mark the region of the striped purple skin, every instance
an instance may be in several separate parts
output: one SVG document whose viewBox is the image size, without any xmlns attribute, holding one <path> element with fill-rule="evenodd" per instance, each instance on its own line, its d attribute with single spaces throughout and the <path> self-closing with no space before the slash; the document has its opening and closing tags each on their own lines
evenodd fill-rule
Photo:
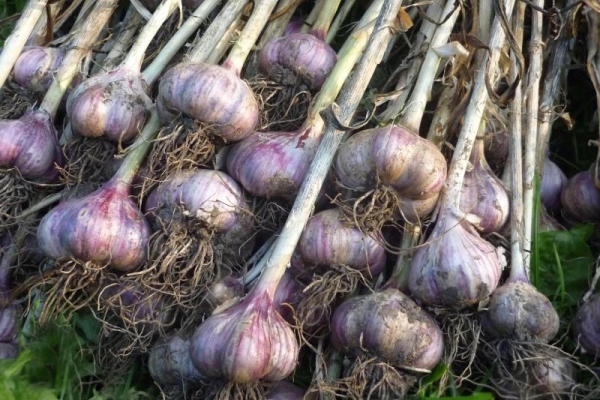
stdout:
<svg viewBox="0 0 600 400">
<path fill-rule="evenodd" d="M 73 131 L 81 136 L 94 138 L 101 137 L 114 142 L 128 142 L 135 138 L 143 127 L 153 103 L 147 92 L 147 87 L 143 81 L 139 72 L 121 68 L 112 71 L 106 74 L 96 76 L 88 79 L 78 86 L 69 96 L 67 102 L 67 113 L 70 119 Z"/>
<path fill-rule="evenodd" d="M 336 173 L 343 186 L 359 191 L 366 191 L 375 188 L 377 182 L 376 175 L 382 184 L 391 186 L 405 203 L 401 207 L 401 212 L 407 220 L 415 220 L 426 216 L 433 211 L 447 175 L 446 160 L 438 149 L 430 142 L 410 132 L 402 126 L 390 126 L 366 130 L 356 133 L 340 146 L 335 162 Z"/>
<path fill-rule="evenodd" d="M 149 355 L 148 366 L 150 373 L 154 380 L 160 384 L 168 386 L 173 385 L 180 386 L 184 381 L 193 382 L 201 380 L 202 376 L 192 363 L 189 350 L 191 344 L 189 340 L 184 339 L 177 335 L 173 335 L 166 342 L 154 345 Z"/>
<path fill-rule="evenodd" d="M 237 304 L 218 314 L 214 314 L 197 329 L 191 340 L 191 360 L 200 373 L 206 377 L 223 379 L 235 383 L 248 383 L 260 380 L 271 381 L 279 381 L 291 374 L 296 367 L 299 349 L 294 333 L 275 309 L 271 295 L 263 290 L 258 289 L 253 291 Z"/>
<path fill-rule="evenodd" d="M 8 307 L 0 309 L 0 342 L 11 342 L 16 340 L 18 329 L 19 309 L 14 305 L 9 305 Z"/>
<path fill-rule="evenodd" d="M 569 179 L 561 194 L 561 202 L 566 214 L 565 217 L 573 220 L 577 222 L 591 222 L 593 223 L 600 222 L 600 191 L 595 187 L 590 171 L 584 171 L 575 175 Z"/>
<path fill-rule="evenodd" d="M 303 400 L 306 393 L 305 390 L 287 381 L 281 381 L 274 383 L 266 397 L 266 400 Z"/>
<path fill-rule="evenodd" d="M 475 305 L 489 297 L 497 287 L 502 271 L 502 267 L 495 248 L 479 236 L 478 232 L 466 221 L 462 221 L 449 213 L 439 215 L 435 226 L 426 243 L 415 251 L 411 263 L 409 277 L 409 288 L 413 297 L 425 305 L 459 310 Z"/>
<path fill-rule="evenodd" d="M 574 337 L 583 349 L 597 358 L 600 358 L 600 295 L 597 294 L 590 297 L 578 310 L 574 323 Z"/>
<path fill-rule="evenodd" d="M 227 159 L 227 169 L 230 175 L 239 182 L 247 191 L 256 196 L 270 198 L 282 198 L 290 201 L 294 199 L 305 177 L 320 142 L 320 137 L 311 137 L 310 128 L 294 132 L 258 132 L 241 142 L 231 147 Z"/>
<path fill-rule="evenodd" d="M 365 274 L 365 278 L 369 279 L 380 274 L 385 265 L 386 259 L 385 248 L 380 244 L 383 242 L 382 238 L 375 238 L 355 228 L 347 226 L 340 220 L 341 216 L 338 208 L 320 212 L 314 215 L 309 219 L 298 243 L 296 250 L 300 255 L 305 264 L 327 267 L 334 265 L 344 265 L 359 271 Z"/>
<path fill-rule="evenodd" d="M 559 327 L 559 317 L 548 298 L 538 291 L 532 285 L 525 281 L 512 281 L 506 283 L 495 290 L 488 304 L 484 320 L 484 326 L 489 333 L 496 337 L 514 339 L 520 341 L 531 341 L 547 343 L 557 334 Z"/>
<path fill-rule="evenodd" d="M 85 197 L 64 202 L 47 213 L 40 223 L 37 234 L 39 245 L 43 252 L 54 259 L 61 260 L 74 258 L 83 261 L 91 261 L 110 266 L 120 271 L 126 272 L 134 270 L 145 260 L 147 244 L 151 233 L 150 226 L 141 212 L 129 198 L 129 186 L 117 179 L 113 179 L 91 194 Z"/>
<path fill-rule="evenodd" d="M 55 74 L 61 65 L 66 52 L 64 48 L 55 48 L 39 46 L 32 46 L 25 49 L 18 58 L 13 68 L 13 79 L 20 85 L 36 93 L 45 93 L 52 83 L 54 78 Z"/>
<path fill-rule="evenodd" d="M 328 43 L 311 34 L 305 33 L 292 33 L 292 34 L 271 40 L 260 52 L 258 62 L 260 71 L 280 83 L 291 86 L 297 87 L 303 84 L 312 91 L 319 90 L 337 61 L 337 55 Z"/>
<path fill-rule="evenodd" d="M 473 167 L 465 175 L 460 200 L 460 208 L 463 212 L 475 215 L 480 218 L 477 228 L 479 231 L 486 234 L 494 232 L 499 232 L 506 223 L 510 213 L 510 205 L 509 196 L 502 181 L 496 176 L 487 163 L 484 157 L 483 144 L 483 140 L 477 140 L 474 146 L 470 161 Z"/>
<path fill-rule="evenodd" d="M 365 354 L 365 349 L 369 356 L 375 355 L 381 357 L 388 363 L 394 366 L 418 368 L 431 370 L 438 364 L 442 356 L 444 346 L 442 333 L 435 320 L 408 297 L 396 289 L 387 289 L 380 292 L 353 297 L 341 304 L 335 311 L 331 322 L 332 332 L 331 341 L 335 348 L 347 354 L 354 356 Z"/>
<path fill-rule="evenodd" d="M 197 63 L 183 63 L 177 65 L 166 72 L 160 80 L 156 102 L 158 114 L 163 122 L 169 122 L 180 114 L 190 117 L 201 122 L 215 125 L 216 133 L 228 142 L 239 141 L 251 135 L 254 131 L 259 119 L 259 107 L 252 91 L 246 83 L 239 78 L 239 74 L 220 66 Z"/>
<path fill-rule="evenodd" d="M 50 116 L 47 112 L 42 110 L 30 109 L 19 120 L 0 120 L 0 167 L 11 168 L 16 167 L 24 178 L 48 181 L 58 178 L 58 172 L 55 167 L 55 163 L 62 164 L 62 152 L 58 144 L 57 135 Z"/>
<path fill-rule="evenodd" d="M 240 215 L 246 207 L 241 187 L 230 176 L 223 172 L 211 170 L 196 170 L 194 171 L 182 171 L 170 177 L 150 193 L 145 206 L 146 212 L 151 212 L 158 207 L 180 205 L 194 217 L 204 222 L 218 232 L 226 232 L 236 226 L 240 219 Z"/>
<path fill-rule="evenodd" d="M 561 204 L 561 195 L 563 190 L 567 183 L 567 178 L 563 171 L 553 162 L 547 157 L 545 158 L 540 188 L 540 198 L 545 207 L 550 211 L 553 211 L 559 209 Z"/>
</svg>

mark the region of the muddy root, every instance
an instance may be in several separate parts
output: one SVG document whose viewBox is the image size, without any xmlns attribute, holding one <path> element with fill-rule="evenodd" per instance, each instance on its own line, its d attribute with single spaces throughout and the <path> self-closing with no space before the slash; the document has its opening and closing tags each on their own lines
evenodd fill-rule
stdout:
<svg viewBox="0 0 600 400">
<path fill-rule="evenodd" d="M 229 382 L 225 382 L 218 380 L 214 380 L 209 383 L 207 388 L 196 393 L 194 395 L 191 399 L 198 400 L 203 399 L 226 400 L 265 400 L 270 384 L 259 381 L 245 384 L 240 384 Z"/>
<path fill-rule="evenodd" d="M 20 225 L 22 221 L 19 216 L 32 202 L 35 198 L 39 196 L 40 185 L 28 181 L 23 178 L 17 169 L 14 168 L 10 169 L 0 170 L 0 235 L 7 231 Z"/>
<path fill-rule="evenodd" d="M 117 145 L 101 138 L 94 138 L 76 137 L 62 148 L 66 158 L 66 164 L 64 168 L 60 169 L 61 181 L 68 187 L 74 187 L 84 184 L 94 190 L 107 181 L 112 175 L 106 173 L 111 169 L 109 165 L 117 153 Z"/>
<path fill-rule="evenodd" d="M 30 108 L 35 104 L 37 100 L 34 93 L 13 82 L 7 82 L 0 91 L 0 119 L 18 119 Z"/>
</svg>

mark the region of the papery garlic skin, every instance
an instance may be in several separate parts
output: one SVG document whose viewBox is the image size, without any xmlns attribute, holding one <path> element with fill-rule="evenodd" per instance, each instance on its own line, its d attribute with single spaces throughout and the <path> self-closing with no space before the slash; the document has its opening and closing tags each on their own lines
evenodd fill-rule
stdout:
<svg viewBox="0 0 600 400">
<path fill-rule="evenodd" d="M 30 109 L 19 120 L 0 120 L 0 167 L 11 168 L 16 168 L 24 178 L 49 181 L 55 179 L 59 174 L 54 165 L 62 163 L 62 152 L 58 144 L 57 135 L 50 116 L 47 112 L 42 110 Z"/>
<path fill-rule="evenodd" d="M 413 255 L 410 268 L 409 279 L 409 288 L 413 297 L 425 305 L 439 307 L 443 307 L 458 310 L 475 305 L 487 299 L 495 290 L 499 282 L 502 270 L 502 266 L 496 250 L 493 246 L 479 236 L 475 229 L 466 221 L 462 221 L 451 213 L 439 214 L 434 228 L 426 243 L 418 248 Z"/>
<path fill-rule="evenodd" d="M 179 204 L 192 217 L 202 221 L 217 232 L 225 232 L 233 228 L 240 221 L 240 216 L 246 208 L 242 189 L 230 176 L 223 172 L 211 170 L 190 170 L 179 172 L 171 176 L 149 194 L 145 208 L 147 212 L 152 212 L 162 206 L 172 207 Z"/>
<path fill-rule="evenodd" d="M 211 378 L 219 378 L 235 383 L 248 383 L 260 380 L 271 381 L 279 381 L 292 373 L 296 366 L 299 349 L 294 333 L 280 315 L 275 311 L 271 294 L 260 290 L 250 294 L 240 302 L 230 308 L 207 319 L 196 331 L 191 340 L 191 355 L 193 363 L 202 375 Z"/>
<path fill-rule="evenodd" d="M 93 138 L 101 137 L 113 142 L 129 142 L 137 136 L 143 127 L 153 105 L 151 98 L 147 95 L 148 89 L 139 72 L 133 71 L 126 68 L 121 68 L 102 75 L 98 75 L 88 79 L 76 87 L 69 96 L 67 102 L 67 113 L 70 119 L 73 131 L 81 136 Z"/>
<path fill-rule="evenodd" d="M 496 289 L 489 302 L 484 320 L 484 327 L 493 337 L 506 338 L 522 341 L 547 343 L 554 338 L 558 331 L 560 323 L 558 314 L 549 299 L 539 292 L 530 283 L 523 281 L 510 281 Z"/>
<path fill-rule="evenodd" d="M 321 87 L 337 61 L 337 53 L 324 41 L 311 34 L 305 33 L 294 33 L 269 41 L 260 52 L 258 60 L 259 69 L 265 74 L 273 78 L 278 82 L 288 86 L 298 87 L 303 84 L 311 91 L 317 90 Z"/>
<path fill-rule="evenodd" d="M 45 93 L 52 83 L 56 73 L 61 65 L 66 53 L 65 48 L 57 48 L 38 46 L 32 46 L 25 49 L 17 59 L 13 68 L 13 78 L 17 83 L 25 88 L 37 93 Z"/>
<path fill-rule="evenodd" d="M 600 222 L 600 191 L 595 187 L 590 171 L 583 171 L 570 178 L 563 190 L 561 196 L 561 202 L 567 218 L 572 219 L 578 222 Z"/>
<path fill-rule="evenodd" d="M 148 361 L 148 365 L 150 373 L 154 380 L 163 385 L 175 385 L 180 386 L 184 381 L 193 382 L 200 381 L 203 377 L 194 366 L 190 357 L 190 351 L 191 342 L 175 334 L 165 342 L 154 345 L 150 353 Z"/>
<path fill-rule="evenodd" d="M 146 258 L 147 246 L 151 232 L 149 224 L 140 211 L 129 198 L 129 186 L 115 178 L 91 194 L 82 198 L 69 200 L 59 205 L 46 214 L 39 224 L 37 235 L 40 249 L 49 256 L 57 260 L 62 260 L 74 258 L 83 261 L 91 261 L 110 266 L 118 270 L 126 272 L 136 269 Z"/>
<path fill-rule="evenodd" d="M 600 358 L 600 295 L 597 294 L 592 296 L 582 304 L 577 313 L 573 324 L 574 326 L 574 338 L 583 351 L 590 353 L 597 358 Z"/>
<path fill-rule="evenodd" d="M 540 198 L 547 210 L 552 211 L 557 210 L 561 205 L 561 198 L 562 192 L 568 181 L 566 176 L 558 166 L 547 157 L 546 156 L 544 163 L 543 171 L 540 186 Z"/>
<path fill-rule="evenodd" d="M 336 309 L 331 321 L 332 333 L 331 339 L 334 347 L 346 354 L 357 356 L 365 353 L 381 357 L 387 362 L 395 366 L 431 370 L 438 364 L 442 357 L 444 345 L 442 332 L 434 319 L 403 293 L 395 289 L 387 289 L 380 292 L 353 297 L 343 303 Z"/>
<path fill-rule="evenodd" d="M 231 147 L 227 160 L 227 170 L 247 191 L 256 196 L 268 198 L 283 198 L 287 200 L 293 200 L 302 184 L 320 141 L 320 137 L 312 137 L 310 127 L 306 132 L 306 136 L 302 135 L 303 130 L 296 132 L 258 132 Z"/>
<path fill-rule="evenodd" d="M 365 273 L 367 278 L 376 276 L 382 271 L 386 261 L 386 255 L 382 237 L 376 238 L 362 232 L 359 229 L 347 226 L 341 221 L 342 216 L 339 209 L 331 209 L 317 213 L 310 218 L 299 240 L 296 251 L 305 263 L 323 266 L 344 265 Z"/>
<path fill-rule="evenodd" d="M 171 121 L 180 114 L 184 115 L 204 123 L 214 125 L 215 133 L 222 137 L 225 141 L 232 142 L 244 139 L 253 133 L 259 120 L 259 106 L 250 87 L 233 71 L 219 66 L 200 63 L 184 63 L 177 65 L 166 72 L 160 81 L 156 102 L 158 114 L 163 122 Z"/>
<path fill-rule="evenodd" d="M 463 186 L 461 190 L 460 208 L 463 212 L 474 215 L 480 218 L 476 226 L 480 232 L 486 234 L 494 232 L 499 232 L 507 222 L 510 214 L 510 205 L 509 196 L 501 180 L 496 176 L 487 163 L 484 157 L 483 144 L 483 140 L 478 140 L 473 149 L 473 153 L 470 159 L 472 165 L 472 169 L 466 172 L 464 179 Z"/>
<path fill-rule="evenodd" d="M 447 175 L 447 164 L 444 157 L 434 144 L 414 134 L 403 127 L 390 125 L 385 127 L 366 130 L 356 133 L 340 146 L 335 161 L 336 173 L 343 186 L 358 191 L 367 191 L 375 188 L 378 182 L 394 189 L 403 203 L 399 211 L 406 220 L 413 221 L 425 217 L 433 211 Z"/>
</svg>

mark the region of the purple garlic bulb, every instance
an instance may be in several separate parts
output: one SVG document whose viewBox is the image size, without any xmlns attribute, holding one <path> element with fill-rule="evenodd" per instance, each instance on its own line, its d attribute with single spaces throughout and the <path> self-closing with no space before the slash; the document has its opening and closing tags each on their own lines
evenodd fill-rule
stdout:
<svg viewBox="0 0 600 400">
<path fill-rule="evenodd" d="M 170 218 L 173 214 L 171 209 L 175 206 L 182 206 L 185 214 L 201 221 L 218 232 L 225 232 L 235 227 L 239 220 L 246 206 L 241 188 L 233 179 L 223 172 L 211 170 L 197 170 L 193 171 L 182 171 L 172 176 L 154 190 L 148 197 L 145 208 L 147 212 L 154 212 L 161 216 L 166 215 Z M 161 207 L 166 207 L 167 211 L 161 213 Z"/>
<path fill-rule="evenodd" d="M 244 294 L 244 287 L 243 280 L 238 276 L 229 276 L 213 283 L 207 290 L 205 301 L 209 304 L 210 308 L 214 309 L 236 298 L 241 298 Z"/>
<path fill-rule="evenodd" d="M 416 368 L 430 370 L 438 364 L 442 356 L 444 346 L 442 333 L 435 320 L 407 296 L 395 289 L 387 289 L 380 292 L 353 297 L 343 303 L 336 309 L 332 319 L 332 334 L 331 339 L 334 347 L 346 354 L 356 356 L 366 353 L 380 357 L 393 366 Z"/>
<path fill-rule="evenodd" d="M 190 341 L 185 339 L 178 335 L 174 335 L 165 342 L 154 345 L 149 355 L 148 364 L 149 370 L 151 375 L 156 382 L 164 386 L 175 385 L 181 386 L 183 382 L 193 382 L 200 381 L 203 377 L 193 365 L 190 355 Z"/>
<path fill-rule="evenodd" d="M 265 400 L 303 400 L 307 391 L 287 381 L 280 381 L 273 384 L 268 393 Z"/>
<path fill-rule="evenodd" d="M 13 75 L 16 82 L 23 87 L 36 93 L 45 93 L 53 82 L 55 74 L 61 65 L 66 53 L 65 48 L 57 48 L 38 46 L 33 46 L 25 49 L 18 58 L 13 68 Z"/>
<path fill-rule="evenodd" d="M 46 111 L 30 109 L 19 120 L 0 120 L 0 167 L 17 169 L 25 179 L 52 180 L 59 176 L 54 164 L 61 164 L 63 160 L 62 153 L 57 140 L 57 133 L 52 123 L 52 119 Z"/>
<path fill-rule="evenodd" d="M 345 225 L 342 221 L 339 209 L 331 209 L 314 214 L 309 220 L 295 249 L 304 263 L 327 267 L 334 265 L 344 265 L 364 273 L 368 279 L 382 272 L 386 260 L 386 256 L 382 238 L 369 235 L 356 228 Z"/>
<path fill-rule="evenodd" d="M 472 169 L 465 174 L 464 182 L 461 192 L 460 205 L 461 211 L 474 215 L 480 218 L 477 228 L 483 233 L 499 232 L 506 223 L 509 217 L 510 205 L 509 196 L 501 180 L 496 176 L 487 163 L 484 157 L 483 141 L 478 139 L 474 146 L 470 161 L 472 165 Z"/>
<path fill-rule="evenodd" d="M 167 122 L 181 114 L 207 124 L 214 125 L 215 133 L 228 142 L 235 142 L 246 138 L 252 134 L 259 120 L 259 106 L 250 87 L 240 78 L 239 74 L 224 67 L 199 63 L 185 63 L 177 65 L 166 72 L 161 79 L 156 100 L 157 110 L 162 121 Z"/>
<path fill-rule="evenodd" d="M 413 297 L 422 303 L 429 306 L 442 307 L 458 310 L 475 305 L 489 297 L 494 291 L 499 283 L 502 267 L 496 248 L 480 237 L 479 233 L 470 224 L 449 212 L 438 215 L 435 226 L 426 243 L 415 251 L 411 263 L 409 275 L 409 288 Z"/>
<path fill-rule="evenodd" d="M 410 132 L 403 127 L 390 125 L 385 127 L 366 130 L 356 133 L 340 146 L 335 162 L 336 172 L 341 183 L 346 187 L 359 192 L 368 191 L 376 187 L 378 182 L 394 189 L 403 202 L 399 211 L 408 221 L 414 221 L 427 215 L 433 211 L 446 178 L 447 170 L 446 160 L 434 144 Z"/>
<path fill-rule="evenodd" d="M 141 212 L 129 197 L 130 186 L 114 178 L 89 195 L 82 198 L 69 200 L 59 205 L 46 214 L 39 225 L 37 234 L 39 245 L 43 252 L 54 259 L 61 260 L 74 258 L 83 261 L 91 261 L 110 266 L 120 271 L 127 272 L 134 270 L 145 260 L 147 246 L 151 232 L 148 223 Z"/>
<path fill-rule="evenodd" d="M 260 380 L 279 381 L 292 373 L 296 366 L 299 348 L 293 331 L 274 308 L 272 294 L 255 286 L 253 291 L 237 304 L 220 313 L 213 315 L 198 328 L 191 339 L 191 355 L 193 363 L 202 375 L 211 378 L 218 378 L 235 383 L 248 383 Z"/>
<path fill-rule="evenodd" d="M 70 119 L 73 131 L 82 136 L 95 138 L 101 137 L 114 142 L 128 142 L 135 138 L 143 127 L 153 103 L 147 93 L 148 89 L 139 72 L 124 68 L 120 68 L 105 74 L 96 76 L 88 79 L 82 83 L 69 95 L 67 103 L 67 113 Z"/>
<path fill-rule="evenodd" d="M 590 297 L 578 310 L 574 323 L 574 333 L 575 339 L 584 351 L 590 353 L 597 358 L 600 358 L 600 295 L 597 294 Z"/>
<path fill-rule="evenodd" d="M 559 317 L 548 298 L 525 280 L 513 280 L 509 279 L 505 284 L 496 289 L 492 296 L 488 305 L 488 310 L 484 318 L 484 326 L 489 333 L 495 337 L 512 339 L 522 341 L 547 343 L 557 334 L 559 327 Z"/>
<path fill-rule="evenodd" d="M 546 157 L 544 162 L 543 171 L 540 187 L 540 198 L 547 210 L 552 211 L 559 209 L 561 204 L 561 196 L 563 189 L 567 184 L 567 180 L 566 176 L 558 166 L 547 157 Z"/>
<path fill-rule="evenodd" d="M 9 234 L 0 235 L 0 300 L 6 303 L 10 300 L 11 290 L 11 269 L 16 249 Z M 16 342 L 18 330 L 18 326 L 19 312 L 15 304 L 9 304 L 4 307 L 0 307 L 0 343 L 12 342 Z M 0 359 L 8 357 L 2 357 L 0 351 Z"/>
<path fill-rule="evenodd" d="M 565 216 L 578 222 L 600 222 L 600 191 L 595 187 L 590 171 L 585 171 L 577 174 L 569 179 L 563 190 L 561 197 L 561 202 L 565 212 Z"/>
<path fill-rule="evenodd" d="M 13 359 L 18 357 L 19 353 L 19 349 L 18 344 L 14 343 L 0 343 L 0 360 L 5 359 Z"/>
<path fill-rule="evenodd" d="M 230 149 L 227 159 L 227 170 L 247 191 L 256 196 L 270 198 L 283 198 L 290 201 L 295 197 L 305 177 L 321 139 L 312 128 L 302 128 L 296 132 L 257 132 L 241 142 L 236 144 Z"/>
<path fill-rule="evenodd" d="M 260 52 L 258 60 L 259 70 L 276 81 L 285 85 L 296 87 L 303 85 L 313 92 L 320 88 L 338 60 L 334 50 L 324 41 L 311 34 L 305 33 L 294 33 L 289 35 L 271 40 Z"/>
<path fill-rule="evenodd" d="M 296 16 L 292 16 L 282 35 L 283 36 L 287 36 L 298 33 L 300 32 L 304 23 L 304 22 L 301 18 Z"/>
</svg>

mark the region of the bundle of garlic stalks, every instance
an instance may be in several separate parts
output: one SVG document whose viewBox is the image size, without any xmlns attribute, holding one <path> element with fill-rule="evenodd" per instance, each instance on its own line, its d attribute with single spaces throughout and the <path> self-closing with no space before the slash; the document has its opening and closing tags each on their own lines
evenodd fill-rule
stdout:
<svg viewBox="0 0 600 400">
<path fill-rule="evenodd" d="M 0 359 L 0 391 L 16 396 L 18 390 L 46 388 L 53 397 L 112 398 L 115 388 L 134 397 L 245 399 L 388 399 L 460 396 L 515 398 L 599 398 L 600 297 L 596 294 L 600 189 L 598 158 L 600 89 L 600 7 L 595 1 L 417 0 L 130 0 L 29 0 L 22 11 L 6 20 L 14 24 L 0 55 Z M 51 352 L 69 367 L 50 367 L 42 359 Z M 77 346 L 57 338 L 51 326 L 72 335 Z"/>
</svg>

